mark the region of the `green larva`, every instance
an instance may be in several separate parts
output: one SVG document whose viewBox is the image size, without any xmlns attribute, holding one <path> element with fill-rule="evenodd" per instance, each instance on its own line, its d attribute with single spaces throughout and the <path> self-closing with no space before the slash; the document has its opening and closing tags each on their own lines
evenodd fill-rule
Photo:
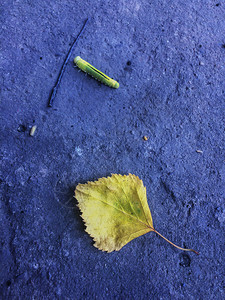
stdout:
<svg viewBox="0 0 225 300">
<path fill-rule="evenodd" d="M 94 78 L 98 80 L 108 86 L 114 88 L 119 88 L 119 83 L 116 81 L 112 79 L 100 71 L 84 60 L 79 56 L 78 56 L 74 58 L 74 62 L 78 68 L 92 76 Z"/>
</svg>

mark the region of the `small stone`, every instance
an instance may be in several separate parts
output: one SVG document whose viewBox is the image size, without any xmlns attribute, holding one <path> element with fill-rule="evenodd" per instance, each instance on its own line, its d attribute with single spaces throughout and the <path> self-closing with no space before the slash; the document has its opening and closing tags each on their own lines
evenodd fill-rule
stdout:
<svg viewBox="0 0 225 300">
<path fill-rule="evenodd" d="M 144 141 L 146 141 L 150 138 L 149 137 L 145 135 L 146 136 L 143 136 Z"/>
<path fill-rule="evenodd" d="M 30 136 L 34 136 L 37 126 L 35 125 L 31 128 L 30 132 Z"/>
<path fill-rule="evenodd" d="M 196 150 L 197 153 L 201 153 L 202 155 L 203 151 L 201 150 Z"/>
</svg>

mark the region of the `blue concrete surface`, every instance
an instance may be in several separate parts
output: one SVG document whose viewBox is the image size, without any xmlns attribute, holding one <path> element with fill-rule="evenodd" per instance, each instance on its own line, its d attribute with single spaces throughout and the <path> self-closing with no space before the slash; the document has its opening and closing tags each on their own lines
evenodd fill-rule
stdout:
<svg viewBox="0 0 225 300">
<path fill-rule="evenodd" d="M 1 221 L 0 274 L 0 294 L 2 299 L 224 299 L 225 205 L 224 197 L 225 165 L 224 156 L 225 62 L 225 5 L 224 1 L 204 0 L 168 1 L 164 0 L 82 1 L 11 0 L 2 2 L 1 21 L 1 118 L 0 122 L 1 156 L 1 196 L 0 217 Z M 128 174 L 129 172 L 138 175 L 147 187 L 148 202 L 152 213 L 155 228 L 172 241 L 183 247 L 190 247 L 200 252 L 200 256 L 177 250 L 153 233 L 148 234 L 132 241 L 120 251 L 107 254 L 94 248 L 92 240 L 85 231 L 72 193 L 77 184 L 115 173 Z M 77 54 L 120 83 L 120 89 L 114 90 L 101 84 L 74 68 L 73 59 Z M 48 99 L 68 50 L 87 16 L 91 21 L 78 43 L 65 72 L 52 109 L 47 107 Z M 34 137 L 29 136 L 30 127 L 38 125 Z M 146 141 L 142 140 L 144 135 L 150 138 Z"/>
</svg>

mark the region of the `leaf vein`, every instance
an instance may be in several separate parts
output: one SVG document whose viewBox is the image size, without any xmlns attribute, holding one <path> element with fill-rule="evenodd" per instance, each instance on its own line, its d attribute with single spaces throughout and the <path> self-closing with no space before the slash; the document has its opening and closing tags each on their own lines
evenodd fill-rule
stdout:
<svg viewBox="0 0 225 300">
<path fill-rule="evenodd" d="M 137 215 L 135 211 L 128 198 L 127 195 L 124 190 L 122 186 L 122 184 L 120 187 L 122 190 L 126 198 L 128 203 L 129 203 L 131 209 L 134 213 L 137 219 L 140 221 L 140 220 Z M 114 179 L 115 177 L 117 181 L 120 185 L 120 183 L 117 177 L 115 175 Z"/>
<path fill-rule="evenodd" d="M 139 201 L 141 204 L 144 214 L 146 220 L 149 225 L 150 225 L 147 219 L 143 206 L 138 193 L 137 189 L 136 188 L 136 192 L 138 196 L 139 197 L 137 197 Z M 133 175 L 132 178 L 132 179 L 134 183 Z"/>
<path fill-rule="evenodd" d="M 154 229 L 148 224 L 146 224 L 141 221 L 135 217 L 118 208 L 108 203 L 97 198 L 93 196 L 88 193 L 83 192 L 85 191 L 79 191 L 82 193 L 90 196 L 98 201 L 99 201 L 114 208 L 115 209 L 136 220 L 141 223 L 147 227 L 151 229 Z"/>
</svg>

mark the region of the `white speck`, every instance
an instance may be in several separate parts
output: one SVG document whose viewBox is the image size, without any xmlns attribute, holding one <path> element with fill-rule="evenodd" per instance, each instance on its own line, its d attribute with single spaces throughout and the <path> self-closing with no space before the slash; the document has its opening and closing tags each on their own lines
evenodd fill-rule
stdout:
<svg viewBox="0 0 225 300">
<path fill-rule="evenodd" d="M 34 269 L 38 269 L 39 268 L 39 264 L 38 263 L 34 263 L 33 266 Z"/>
<path fill-rule="evenodd" d="M 201 150 L 196 150 L 197 153 L 201 153 L 202 155 L 203 151 Z"/>
<path fill-rule="evenodd" d="M 75 152 L 76 152 L 78 156 L 82 156 L 82 152 L 83 152 L 81 148 L 78 146 L 79 147 L 75 147 Z"/>
</svg>

